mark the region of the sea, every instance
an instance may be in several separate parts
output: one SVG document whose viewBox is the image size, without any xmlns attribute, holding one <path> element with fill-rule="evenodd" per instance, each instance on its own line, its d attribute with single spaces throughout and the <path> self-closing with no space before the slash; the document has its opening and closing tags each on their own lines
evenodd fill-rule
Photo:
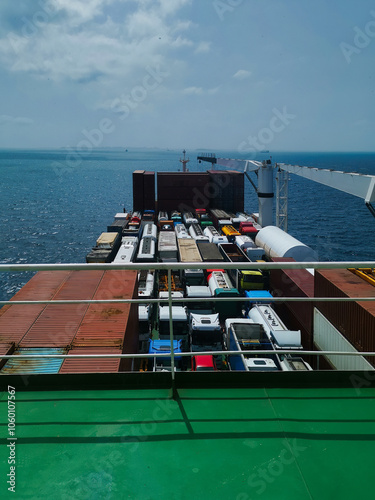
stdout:
<svg viewBox="0 0 375 500">
<path fill-rule="evenodd" d="M 132 171 L 139 169 L 158 171 L 174 171 L 181 170 L 182 151 L 143 148 L 135 149 L 97 149 L 85 154 L 67 150 L 0 150 L 0 264 L 21 263 L 25 264 L 46 263 L 84 263 L 86 255 L 95 244 L 97 238 L 113 220 L 115 213 L 132 209 Z M 288 209 L 288 233 L 315 250 L 321 261 L 375 261 L 375 220 L 362 199 L 290 174 Z M 280 152 L 260 153 L 250 159 L 262 161 L 271 158 L 274 162 L 375 175 L 375 153 L 352 153 Z M 33 275 L 29 272 L 6 272 L 0 274 L 0 301 L 9 300 Z M 251 184 L 245 177 L 245 211 L 258 212 L 257 196 Z M 191 150 L 186 152 L 190 160 L 188 167 L 190 171 L 205 171 L 210 168 L 210 164 L 196 160 L 203 151 Z M 215 153 L 217 157 L 247 159 L 236 151 L 207 151 L 203 153 Z M 256 184 L 255 173 L 250 175 Z"/>
</svg>

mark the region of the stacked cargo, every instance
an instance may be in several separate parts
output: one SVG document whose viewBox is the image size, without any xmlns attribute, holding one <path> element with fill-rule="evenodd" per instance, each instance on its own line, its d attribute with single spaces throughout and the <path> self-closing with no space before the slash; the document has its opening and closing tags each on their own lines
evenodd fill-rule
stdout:
<svg viewBox="0 0 375 500">
<path fill-rule="evenodd" d="M 150 171 L 138 170 L 133 172 L 133 209 L 142 212 L 146 210 L 150 210 L 155 211 L 155 173 Z"/>
<path fill-rule="evenodd" d="M 206 207 L 209 205 L 209 191 L 206 186 L 209 184 L 209 177 L 207 173 L 195 172 L 157 172 L 157 184 L 158 206 L 159 210 L 168 211 L 176 210 L 183 211 L 195 211 L 195 208 Z"/>
<path fill-rule="evenodd" d="M 66 348 L 71 344 L 84 317 L 88 307 L 88 304 L 56 304 L 50 303 L 44 307 L 44 309 L 30 326 L 25 334 L 19 343 L 20 347 L 39 348 L 43 347 L 54 348 Z M 96 290 L 102 279 L 103 275 L 103 271 L 93 271 L 78 271 L 70 272 L 68 278 L 54 291 L 53 300 L 89 300 L 93 298 Z"/>
<path fill-rule="evenodd" d="M 10 345 L 14 344 L 18 345 L 26 333 L 37 319 L 46 306 L 42 304 L 29 304 L 25 305 L 4 306 L 0 311 L 0 343 L 4 345 Z M 70 275 L 69 271 L 45 271 L 37 273 L 21 290 L 19 290 L 11 300 L 25 301 L 30 300 L 51 300 L 59 288 Z"/>
<path fill-rule="evenodd" d="M 240 172 L 228 170 L 229 171 L 210 170 L 208 172 L 212 195 L 210 199 L 210 207 L 220 207 L 224 210 L 235 212 L 244 211 L 244 174 Z"/>
<path fill-rule="evenodd" d="M 375 351 L 375 287 L 352 273 L 346 269 L 323 269 L 315 272 L 315 297 L 350 297 L 354 298 L 373 297 L 374 300 L 364 302 L 359 301 L 347 302 L 319 302 L 316 307 L 327 319 L 354 347 L 357 351 Z M 375 367 L 375 361 L 373 357 L 367 360 Z"/>
<path fill-rule="evenodd" d="M 80 323 L 87 309 L 87 305 L 57 304 L 36 305 L 10 306 L 0 317 L 0 326 L 3 338 L 7 337 L 16 343 L 15 355 L 45 354 L 65 354 L 76 333 Z M 92 298 L 103 275 L 103 271 L 91 271 L 57 272 L 40 272 L 30 280 L 20 292 L 15 296 L 15 300 L 83 300 Z M 57 373 L 62 363 L 62 359 L 44 358 L 26 360 L 13 358 L 6 363 L 0 373 L 14 374 Z M 22 306 L 22 315 L 19 313 Z"/>
<path fill-rule="evenodd" d="M 305 297 L 308 300 L 302 302 L 287 302 L 276 305 L 276 308 L 289 326 L 294 329 L 301 330 L 302 345 L 307 350 L 313 350 L 313 303 L 308 301 L 309 297 L 314 297 L 314 277 L 311 273 L 304 269 L 273 269 L 270 274 L 270 283 L 274 296 L 285 297 Z M 295 262 L 294 258 L 275 258 L 271 260 L 278 263 L 287 262 Z"/>
<path fill-rule="evenodd" d="M 0 369 L 2 368 L 7 361 L 6 359 L 2 359 L 1 356 L 4 355 L 9 355 L 13 354 L 14 350 L 14 344 L 12 343 L 0 343 Z"/>
<path fill-rule="evenodd" d="M 96 243 L 96 246 L 92 248 L 91 252 L 86 255 L 86 263 L 105 263 L 112 262 L 118 251 L 120 247 L 121 243 L 121 234 L 118 232 L 103 232 L 99 237 Z"/>
<path fill-rule="evenodd" d="M 73 356 L 79 354 L 111 354 L 136 353 L 138 349 L 137 305 L 126 303 L 106 303 L 104 304 L 91 304 L 84 316 L 71 343 L 71 347 L 68 354 Z M 106 271 L 95 292 L 94 299 L 99 300 L 115 298 L 120 299 L 129 299 L 137 297 L 137 271 L 123 270 L 125 271 Z M 119 358 L 103 360 L 97 359 L 81 359 L 66 359 L 62 365 L 59 373 L 67 373 L 107 371 L 131 370 L 132 364 L 128 359 L 121 362 Z"/>
<path fill-rule="evenodd" d="M 138 352 L 137 306 L 126 303 L 116 304 L 50 304 L 39 304 L 7 306 L 0 311 L 0 355 L 14 352 L 15 355 L 46 354 L 80 354 L 111 353 L 116 354 Z M 32 278 L 13 299 L 18 300 L 81 300 L 121 298 L 128 299 L 136 297 L 137 279 L 137 271 L 98 271 L 41 272 Z M 103 361 L 78 359 L 74 360 L 53 358 L 39 358 L 27 360 L 13 358 L 12 360 L 2 364 L 1 373 L 76 373 L 84 371 L 114 371 L 131 369 L 131 362 L 127 361 L 120 363 L 120 359 Z"/>
</svg>

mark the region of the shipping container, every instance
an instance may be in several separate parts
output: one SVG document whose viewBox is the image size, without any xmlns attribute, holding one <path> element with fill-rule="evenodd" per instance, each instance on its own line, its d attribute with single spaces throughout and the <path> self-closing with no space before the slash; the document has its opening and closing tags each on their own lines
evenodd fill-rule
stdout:
<svg viewBox="0 0 375 500">
<path fill-rule="evenodd" d="M 65 359 L 59 371 L 60 374 L 75 373 L 112 373 L 120 371 L 121 362 L 120 358 L 75 358 L 76 355 L 115 354 L 122 355 L 122 349 L 112 347 L 87 347 L 85 348 L 74 348 L 68 351 L 69 358 Z"/>
<path fill-rule="evenodd" d="M 143 210 L 148 211 L 146 210 L 151 210 L 155 212 L 155 171 L 144 171 L 143 181 L 144 185 L 143 190 Z"/>
<path fill-rule="evenodd" d="M 7 361 L 7 359 L 2 359 L 2 355 L 9 355 L 13 354 L 14 350 L 14 343 L 0 343 L 0 371 L 1 369 Z"/>
<path fill-rule="evenodd" d="M 28 304 L 26 305 L 5 305 L 0 310 L 0 343 L 4 344 L 13 343 L 18 344 L 46 307 L 46 304 Z M 36 300 L 51 300 L 61 286 L 72 273 L 69 271 L 41 271 L 35 275 L 12 297 L 11 301 L 15 300 L 19 301 Z"/>
<path fill-rule="evenodd" d="M 107 226 L 107 232 L 110 233 L 116 232 L 120 233 L 121 236 L 128 223 L 128 220 L 124 219 L 115 219 L 112 223 L 111 225 Z"/>
<path fill-rule="evenodd" d="M 144 206 L 144 184 L 143 180 L 145 171 L 143 170 L 137 170 L 133 172 L 133 209 L 143 211 L 145 207 Z"/>
<path fill-rule="evenodd" d="M 138 352 L 138 304 L 120 303 L 113 303 L 109 302 L 102 304 L 90 304 L 86 313 L 80 324 L 74 339 L 71 343 L 73 348 L 100 347 L 113 347 L 128 353 Z M 114 270 L 105 272 L 94 296 L 94 300 L 129 299 L 138 297 L 138 271 L 126 270 Z M 132 366 L 129 360 L 123 360 L 127 370 Z"/>
<path fill-rule="evenodd" d="M 86 256 L 86 263 L 108 263 L 112 261 L 113 252 L 112 250 L 108 250 L 96 247 L 94 247 Z"/>
<path fill-rule="evenodd" d="M 118 243 L 121 239 L 121 238 L 117 232 L 105 232 L 101 234 L 97 240 L 96 245 L 97 248 L 105 249 L 106 250 L 110 250 L 114 248 Z"/>
<path fill-rule="evenodd" d="M 311 350 L 313 347 L 313 314 L 314 304 L 307 299 L 314 296 L 314 276 L 305 269 L 272 269 L 270 275 L 270 285 L 273 292 L 274 296 L 285 297 L 304 297 L 308 300 L 301 302 L 288 302 L 287 300 L 281 304 L 276 304 L 275 308 L 281 317 L 285 318 L 285 322 L 292 328 L 301 330 L 302 338 L 302 344 L 306 350 Z M 272 262 L 295 262 L 293 258 L 273 258 Z M 315 357 L 309 361 L 313 362 Z"/>
<path fill-rule="evenodd" d="M 363 280 L 346 269 L 323 269 L 315 272 L 315 297 L 374 297 L 373 301 L 365 302 L 361 301 L 349 302 L 320 302 L 315 305 L 319 310 L 352 345 L 359 351 L 375 351 L 375 287 Z M 374 358 L 368 358 L 368 361 L 375 367 L 375 362 Z"/>
<path fill-rule="evenodd" d="M 58 373 L 63 362 L 63 358 L 42 358 L 18 359 L 16 357 L 8 360 L 0 371 L 0 375 L 15 375 L 56 374 Z M 67 350 L 63 348 L 30 348 L 20 347 L 15 349 L 13 355 L 17 356 L 22 355 L 48 355 L 67 354 Z"/>
<path fill-rule="evenodd" d="M 88 304 L 56 304 L 52 303 L 46 305 L 43 310 L 29 327 L 22 338 L 19 343 L 21 347 L 66 347 L 71 344 L 82 321 L 88 308 Z M 54 300 L 88 300 L 92 299 L 103 279 L 104 272 L 95 270 L 93 271 L 72 271 L 64 282 L 59 287 L 53 297 Z"/>
</svg>

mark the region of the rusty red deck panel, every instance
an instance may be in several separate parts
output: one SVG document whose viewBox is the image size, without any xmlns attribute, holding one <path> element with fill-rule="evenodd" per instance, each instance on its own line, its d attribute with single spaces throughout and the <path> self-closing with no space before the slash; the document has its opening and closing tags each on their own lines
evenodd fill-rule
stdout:
<svg viewBox="0 0 375 500">
<path fill-rule="evenodd" d="M 60 369 L 59 373 L 63 374 L 70 373 L 90 373 L 99 372 L 106 373 L 119 371 L 120 363 L 120 358 L 114 358 L 110 359 L 102 358 L 86 359 L 80 358 L 78 359 L 65 359 Z M 122 354 L 122 349 L 111 348 L 107 347 L 95 347 L 89 348 L 78 348 L 70 350 L 68 353 L 73 358 L 78 354 Z"/>
<path fill-rule="evenodd" d="M 50 304 L 46 306 L 19 343 L 23 347 L 66 347 L 70 345 L 75 335 L 88 308 L 87 304 L 72 305 L 66 304 Z M 72 271 L 64 282 L 59 288 L 53 297 L 54 300 L 79 300 L 92 299 L 105 271 L 93 271 Z"/>
<path fill-rule="evenodd" d="M 42 312 L 48 306 L 35 304 L 36 305 L 6 305 L 0 311 L 0 343 L 5 342 L 10 342 L 19 343 Z M 62 285 L 71 273 L 68 271 L 41 271 L 34 276 L 25 284 L 23 288 L 14 295 L 11 300 L 51 300 Z"/>
<path fill-rule="evenodd" d="M 4 355 L 13 354 L 14 350 L 14 343 L 0 343 L 0 370 L 7 361 L 7 359 L 1 359 L 1 356 Z"/>
<path fill-rule="evenodd" d="M 101 346 L 123 348 L 124 344 L 124 339 L 129 336 L 133 337 L 138 335 L 138 331 L 135 326 L 135 318 L 137 310 L 136 305 L 113 303 L 105 304 L 91 304 L 88 309 L 84 317 L 72 343 L 73 347 Z M 137 279 L 137 272 L 128 270 L 120 271 L 106 271 L 95 294 L 94 299 L 98 300 L 109 299 L 130 299 L 136 297 Z M 131 344 L 132 348 L 136 348 L 136 343 L 132 341 Z"/>
</svg>

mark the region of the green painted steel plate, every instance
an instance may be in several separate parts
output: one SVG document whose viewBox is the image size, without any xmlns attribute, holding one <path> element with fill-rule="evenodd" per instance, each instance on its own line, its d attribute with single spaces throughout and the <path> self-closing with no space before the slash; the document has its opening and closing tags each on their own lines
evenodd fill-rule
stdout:
<svg viewBox="0 0 375 500">
<path fill-rule="evenodd" d="M 16 458 L 16 493 L 8 498 L 32 499 L 87 499 L 198 500 L 225 499 L 244 500 L 257 499 L 320 500 L 366 498 L 371 494 L 373 483 L 373 460 L 375 449 L 375 389 L 365 387 L 360 390 L 353 388 L 329 389 L 179 389 L 177 401 L 169 399 L 169 390 L 97 390 L 16 392 L 15 454 Z M 0 409 L 1 435 L 1 458 L 0 463 L 1 497 L 6 498 L 8 463 L 10 453 L 8 427 L 8 393 L 2 392 Z"/>
</svg>

